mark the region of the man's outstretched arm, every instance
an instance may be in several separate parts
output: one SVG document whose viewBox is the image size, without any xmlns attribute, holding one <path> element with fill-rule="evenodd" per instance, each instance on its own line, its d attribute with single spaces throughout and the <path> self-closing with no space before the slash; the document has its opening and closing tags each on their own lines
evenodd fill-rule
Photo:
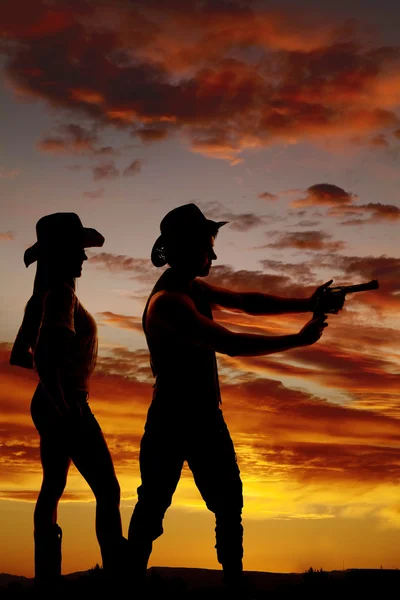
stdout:
<svg viewBox="0 0 400 600">
<path fill-rule="evenodd" d="M 304 298 L 293 298 L 277 296 L 258 292 L 236 292 L 215 286 L 202 281 L 201 284 L 207 292 L 210 303 L 217 307 L 239 310 L 251 315 L 268 315 L 290 313 L 297 313 L 312 312 L 315 306 L 316 302 L 314 295 Z"/>
</svg>

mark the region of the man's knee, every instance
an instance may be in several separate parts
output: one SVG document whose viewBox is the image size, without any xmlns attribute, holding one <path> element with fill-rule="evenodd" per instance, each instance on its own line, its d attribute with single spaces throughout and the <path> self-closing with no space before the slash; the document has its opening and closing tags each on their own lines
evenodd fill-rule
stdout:
<svg viewBox="0 0 400 600">
<path fill-rule="evenodd" d="M 238 516 L 241 517 L 243 506 L 243 502 L 242 485 L 240 481 L 235 486 L 225 487 L 223 494 L 216 493 L 209 496 L 206 500 L 206 505 L 209 510 L 214 513 L 216 517 L 222 520 L 235 520 Z"/>
<path fill-rule="evenodd" d="M 93 489 L 94 494 L 97 502 L 102 504 L 106 504 L 110 506 L 119 506 L 121 494 L 119 482 L 118 482 L 117 478 L 114 478 Z"/>
<path fill-rule="evenodd" d="M 167 510 L 170 506 L 172 502 L 172 494 L 168 491 L 161 489 L 154 489 L 141 485 L 138 489 L 138 499 L 134 511 L 144 515 L 151 515 L 152 518 L 157 518 L 162 520 Z"/>
<path fill-rule="evenodd" d="M 216 527 L 217 531 L 223 531 L 226 536 L 228 532 L 234 532 L 235 537 L 239 533 L 243 533 L 242 516 L 241 508 L 237 510 L 231 511 L 221 510 L 223 511 L 216 511 L 215 515 L 216 519 Z"/>
<path fill-rule="evenodd" d="M 128 538 L 154 541 L 163 534 L 163 521 L 166 511 L 172 503 L 172 494 L 170 490 L 166 490 L 161 487 L 156 487 L 143 484 L 137 488 L 138 498 L 131 519 L 129 527 Z"/>
<path fill-rule="evenodd" d="M 159 506 L 153 505 L 148 506 L 138 501 L 133 512 L 129 526 L 128 537 L 129 540 L 153 541 L 160 537 L 163 533 L 163 520 L 165 512 L 164 508 Z"/>
</svg>

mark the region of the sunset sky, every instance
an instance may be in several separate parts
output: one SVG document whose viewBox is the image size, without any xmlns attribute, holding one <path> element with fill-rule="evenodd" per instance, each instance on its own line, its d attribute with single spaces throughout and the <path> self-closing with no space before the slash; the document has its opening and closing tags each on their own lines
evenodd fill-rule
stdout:
<svg viewBox="0 0 400 600">
<path fill-rule="evenodd" d="M 380 289 L 348 296 L 342 313 L 328 317 L 329 326 L 316 345 L 266 357 L 231 357 L 218 355 L 224 414 L 234 441 L 244 486 L 244 569 L 296 573 L 309 568 L 400 568 L 400 189 L 400 47 L 398 40 L 400 5 L 393 0 L 308 0 L 210 1 L 178 0 L 4 0 L 0 2 L 0 260 L 2 280 L 0 299 L 0 572 L 33 577 L 33 508 L 41 482 L 38 436 L 30 417 L 30 403 L 38 375 L 9 364 L 9 353 L 33 285 L 36 265 L 23 266 L 23 251 L 36 240 L 35 225 L 40 216 L 57 211 L 77 211 L 85 226 L 97 228 L 106 238 L 103 248 L 90 250 L 77 287 L 78 297 L 98 322 L 99 356 L 91 386 L 90 403 L 110 446 L 122 492 L 121 509 L 125 536 L 139 486 L 138 451 L 153 384 L 141 322 L 144 301 L 161 272 L 148 260 L 163 216 L 175 206 L 194 201 L 209 218 L 230 221 L 220 232 L 214 248 L 218 257 L 206 281 L 236 290 L 305 298 L 329 278 L 337 285 L 379 280 Z M 186 467 L 164 523 L 165 534 L 156 541 L 149 565 L 218 568 L 214 547 L 214 523 Z M 88 485 L 72 466 L 57 520 L 63 531 L 63 573 L 85 570 L 101 561 L 94 528 L 95 503 Z M 276 335 L 298 332 L 310 315 L 259 317 L 219 311 L 214 318 L 231 330 Z"/>
</svg>

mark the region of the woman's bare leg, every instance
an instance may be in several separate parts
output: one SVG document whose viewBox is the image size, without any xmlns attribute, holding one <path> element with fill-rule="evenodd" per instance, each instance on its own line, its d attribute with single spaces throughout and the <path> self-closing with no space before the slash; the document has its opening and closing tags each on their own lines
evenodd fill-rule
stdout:
<svg viewBox="0 0 400 600">
<path fill-rule="evenodd" d="M 57 511 L 59 501 L 65 488 L 69 467 L 71 462 L 65 450 L 60 443 L 60 439 L 52 435 L 41 436 L 40 445 L 40 451 L 43 473 L 42 485 L 38 497 L 34 512 L 34 533 L 35 549 L 34 553 L 35 573 L 35 584 L 39 587 L 47 588 L 55 583 L 61 577 L 61 539 L 62 533 L 61 529 L 57 524 Z"/>
<path fill-rule="evenodd" d="M 54 436 L 42 436 L 40 440 L 40 452 L 43 474 L 41 489 L 39 493 L 34 512 L 34 524 L 35 530 L 47 529 L 57 523 L 57 513 L 59 501 L 65 488 L 71 460 L 67 453 L 66 449 L 60 445 L 60 440 Z"/>
</svg>

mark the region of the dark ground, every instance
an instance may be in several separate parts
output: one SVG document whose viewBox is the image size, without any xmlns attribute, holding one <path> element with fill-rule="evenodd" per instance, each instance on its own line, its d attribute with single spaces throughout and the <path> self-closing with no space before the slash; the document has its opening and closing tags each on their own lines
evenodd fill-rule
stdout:
<svg viewBox="0 0 400 600">
<path fill-rule="evenodd" d="M 349 569 L 344 571 L 332 571 L 328 572 L 311 570 L 304 573 L 285 574 L 262 572 L 246 572 L 251 591 L 250 597 L 256 600 L 291 599 L 327 599 L 344 600 L 348 599 L 396 598 L 400 593 L 400 570 L 391 570 L 379 569 L 375 570 Z M 216 570 L 181 568 L 152 567 L 148 571 L 147 592 L 143 597 L 160 600 L 169 598 L 180 600 L 225 599 L 225 592 L 221 582 L 221 572 Z M 88 598 L 111 596 L 111 600 L 116 600 L 115 595 L 139 600 L 142 596 L 138 595 L 135 590 L 130 587 L 123 589 L 118 586 L 107 588 L 101 569 L 95 568 L 84 572 L 71 574 L 63 576 L 63 589 L 48 595 L 55 599 L 65 597 L 72 600 L 82 597 Z M 4 574 L 0 574 L 0 600 L 7 599 L 37 597 L 33 590 L 32 579 Z"/>
</svg>

